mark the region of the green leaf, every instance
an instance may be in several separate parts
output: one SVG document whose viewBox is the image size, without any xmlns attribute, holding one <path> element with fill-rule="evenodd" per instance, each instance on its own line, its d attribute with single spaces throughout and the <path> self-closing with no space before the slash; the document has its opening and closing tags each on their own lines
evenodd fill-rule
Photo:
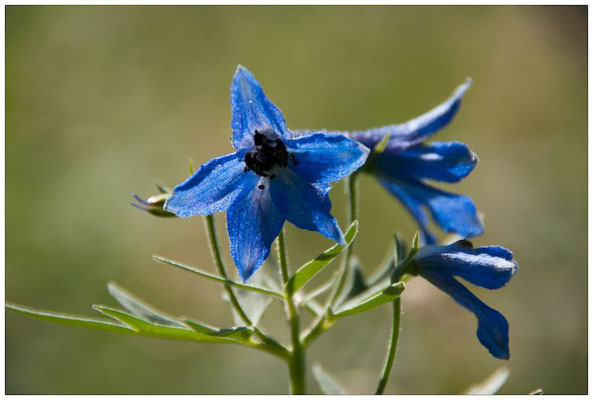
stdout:
<svg viewBox="0 0 593 400">
<path fill-rule="evenodd" d="M 353 315 L 370 310 L 390 302 L 399 297 L 405 288 L 405 284 L 402 282 L 397 282 L 384 289 L 369 296 L 362 295 L 349 301 L 341 306 L 333 312 L 333 317 L 336 318 Z"/>
<path fill-rule="evenodd" d="M 404 260 L 398 262 L 396 266 L 393 270 L 391 276 L 391 282 L 397 282 L 401 280 L 403 276 L 407 271 L 407 268 L 411 263 L 413 259 L 417 253 L 419 248 L 419 231 L 417 230 L 414 237 L 412 241 L 412 247 L 410 251 Z M 398 241 L 397 235 L 395 240 Z"/>
<path fill-rule="evenodd" d="M 154 323 L 150 323 L 124 311 L 102 305 L 93 305 L 93 308 L 103 314 L 113 318 L 134 330 L 138 335 L 169 339 L 186 340 L 204 342 L 212 342 L 225 343 L 240 342 L 230 338 L 208 335 L 197 332 L 189 327 L 179 327 L 166 326 Z"/>
<path fill-rule="evenodd" d="M 301 302 L 300 301 L 300 305 L 306 305 L 310 302 L 312 302 L 315 298 L 324 293 L 332 287 L 334 283 L 334 279 L 330 279 L 330 280 L 309 292 L 305 294 Z"/>
<path fill-rule="evenodd" d="M 187 265 L 159 256 L 153 256 L 153 259 L 157 261 L 183 270 L 188 271 L 210 280 L 236 287 L 249 291 L 272 296 L 283 299 L 285 297 L 280 293 L 271 290 L 239 283 L 229 279 L 225 279 L 201 270 L 192 266 Z"/>
<path fill-rule="evenodd" d="M 389 130 L 383 137 L 379 143 L 373 148 L 373 153 L 376 154 L 381 154 L 384 150 L 388 142 L 391 133 Z"/>
<path fill-rule="evenodd" d="M 369 289 L 364 276 L 362 265 L 358 257 L 352 255 L 350 261 L 350 266 L 347 270 L 347 275 L 345 284 L 341 294 L 335 303 L 337 306 L 344 303 L 344 302 L 357 296 Z"/>
<path fill-rule="evenodd" d="M 189 171 L 190 175 L 193 175 L 194 173 L 194 168 L 192 159 L 190 157 L 189 162 Z"/>
<path fill-rule="evenodd" d="M 396 265 L 402 261 L 405 257 L 405 255 L 407 251 L 405 242 L 398 236 L 400 235 L 395 234 L 394 237 L 394 246 L 395 244 L 394 253 L 394 257 L 395 265 Z M 416 239 L 416 235 L 415 238 L 413 239 Z M 415 240 L 412 241 L 415 242 Z M 417 243 L 416 246 L 417 248 Z"/>
<path fill-rule="evenodd" d="M 501 367 L 496 370 L 489 376 L 483 381 L 473 385 L 468 388 L 463 394 L 480 395 L 489 395 L 496 394 L 502 387 L 506 382 L 510 374 L 510 370 L 505 367 Z"/>
<path fill-rule="evenodd" d="M 113 282 L 109 282 L 108 285 L 108 289 L 111 295 L 127 310 L 132 314 L 150 323 L 155 323 L 168 326 L 184 327 L 184 325 L 173 317 L 161 311 L 150 305 Z"/>
<path fill-rule="evenodd" d="M 396 265 L 395 256 L 397 253 L 397 249 L 390 246 L 383 259 L 375 269 L 372 274 L 368 277 L 367 282 L 368 287 L 372 287 L 378 284 L 385 286 L 386 282 L 384 282 Z"/>
<path fill-rule="evenodd" d="M 247 328 L 218 329 L 213 335 L 202 332 L 198 332 L 188 326 L 183 325 L 179 327 L 167 326 L 150 323 L 131 314 L 110 307 L 97 305 L 92 307 L 117 321 L 89 317 L 43 310 L 33 308 L 13 303 L 7 302 L 6 309 L 34 318 L 58 323 L 66 325 L 133 335 L 167 339 L 188 340 L 200 342 L 233 343 L 248 344 L 249 333 Z"/>
<path fill-rule="evenodd" d="M 257 326 L 259 323 L 265 312 L 272 302 L 272 297 L 263 295 L 259 292 L 244 290 L 241 288 L 235 291 L 235 295 L 239 303 L 249 318 L 253 325 Z M 269 265 L 264 265 L 250 280 L 259 287 L 271 287 L 274 281 L 269 275 L 267 267 Z M 233 309 L 233 316 L 236 325 L 243 325 L 243 321 L 234 308 Z"/>
<path fill-rule="evenodd" d="M 182 320 L 195 331 L 199 333 L 203 333 L 208 335 L 226 337 L 236 339 L 243 341 L 249 338 L 253 332 L 252 330 L 246 327 L 220 328 L 216 328 L 204 323 L 195 321 L 189 318 L 183 317 Z"/>
<path fill-rule="evenodd" d="M 338 256 L 346 247 L 352 243 L 358 231 L 358 221 L 354 221 L 350 226 L 345 236 L 345 239 L 347 246 L 343 247 L 338 244 L 335 245 L 301 267 L 296 272 L 289 280 L 286 285 L 285 291 L 292 293 L 296 292 L 298 290 L 321 271 L 326 266 Z"/>
<path fill-rule="evenodd" d="M 65 313 L 61 313 L 37 309 L 9 302 L 6 302 L 6 309 L 34 318 L 58 323 L 68 325 L 120 333 L 134 334 L 134 331 L 128 327 L 119 323 L 115 323 L 109 320 L 76 315 Z"/>
<path fill-rule="evenodd" d="M 162 194 L 170 194 L 172 191 L 172 189 L 161 182 L 157 180 L 156 179 L 154 183 L 157 188 L 158 192 Z"/>
<path fill-rule="evenodd" d="M 324 370 L 319 363 L 315 363 L 312 368 L 313 375 L 317 382 L 322 392 L 327 395 L 344 395 L 348 394 L 343 388 L 336 380 L 335 378 Z"/>
</svg>

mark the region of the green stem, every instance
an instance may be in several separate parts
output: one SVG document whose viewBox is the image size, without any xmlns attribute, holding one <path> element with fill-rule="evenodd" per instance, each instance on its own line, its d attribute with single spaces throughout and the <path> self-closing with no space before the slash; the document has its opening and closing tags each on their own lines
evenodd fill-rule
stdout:
<svg viewBox="0 0 593 400">
<path fill-rule="evenodd" d="M 338 281 L 329 297 L 328 301 L 325 307 L 325 312 L 314 321 L 304 334 L 302 341 L 305 347 L 309 345 L 313 340 L 323 332 L 331 327 L 335 321 L 330 315 L 331 306 L 334 306 L 345 284 L 348 270 L 353 252 L 353 243 L 351 243 L 346 250 L 338 273 Z M 357 219 L 358 215 L 357 180 L 358 174 L 355 173 L 346 178 L 347 216 L 347 224 L 350 225 L 353 221 Z"/>
<path fill-rule="evenodd" d="M 240 304 L 230 284 L 225 282 L 224 286 L 230 301 L 232 305 L 246 326 L 251 327 L 258 338 L 262 341 L 264 345 L 268 347 L 268 351 L 280 357 L 285 359 L 288 357 L 288 353 L 287 349 L 275 340 L 264 333 L 256 326 L 251 321 Z M 213 215 L 207 215 L 205 219 L 207 230 L 207 234 L 213 259 L 219 274 L 224 280 L 229 280 L 224 263 L 221 255 L 220 248 L 216 232 L 216 226 L 214 220 Z"/>
<path fill-rule="evenodd" d="M 357 180 L 357 174 L 355 172 L 346 179 L 347 214 L 347 224 L 349 227 L 358 216 Z M 333 292 L 328 303 L 328 308 L 334 305 L 343 289 L 346 280 L 351 258 L 353 253 L 354 243 L 352 243 L 346 248 L 339 273 L 338 283 Z"/>
<path fill-rule="evenodd" d="M 292 346 L 288 362 L 289 366 L 290 382 L 290 394 L 305 394 L 306 390 L 305 361 L 305 353 L 300 338 L 300 318 L 294 300 L 294 293 L 290 286 L 286 285 L 290 277 L 288 267 L 288 263 L 284 235 L 284 230 L 282 229 L 278 237 L 277 242 L 278 254 L 281 271 L 282 284 L 285 288 L 285 298 L 291 334 Z"/>
<path fill-rule="evenodd" d="M 375 394 L 379 395 L 383 394 L 385 388 L 392 368 L 397 349 L 398 342 L 401 311 L 401 301 L 399 297 L 393 301 L 393 315 L 391 337 L 388 346 L 388 350 Z"/>
</svg>

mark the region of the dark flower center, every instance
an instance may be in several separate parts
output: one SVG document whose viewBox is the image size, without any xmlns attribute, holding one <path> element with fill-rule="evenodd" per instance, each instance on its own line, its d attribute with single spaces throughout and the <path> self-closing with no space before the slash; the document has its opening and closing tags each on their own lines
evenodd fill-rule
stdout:
<svg viewBox="0 0 593 400">
<path fill-rule="evenodd" d="M 256 130 L 254 136 L 255 149 L 246 153 L 244 157 L 244 161 L 246 165 L 245 172 L 250 170 L 263 177 L 275 178 L 275 174 L 270 171 L 277 166 L 282 168 L 286 168 L 290 158 L 295 166 L 299 163 L 294 160 L 294 156 L 289 154 L 285 145 L 275 134 L 267 132 L 262 133 Z"/>
</svg>

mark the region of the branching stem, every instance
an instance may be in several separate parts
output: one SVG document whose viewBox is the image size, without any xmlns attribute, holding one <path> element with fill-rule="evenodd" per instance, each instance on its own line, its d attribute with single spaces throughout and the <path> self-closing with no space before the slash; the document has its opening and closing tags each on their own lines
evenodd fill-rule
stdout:
<svg viewBox="0 0 593 400">
<path fill-rule="evenodd" d="M 252 328 L 255 334 L 269 350 L 269 352 L 287 360 L 289 355 L 288 350 L 275 340 L 267 335 L 252 323 L 240 304 L 230 284 L 224 284 L 225 289 L 232 305 L 242 320 L 247 326 Z M 213 259 L 219 274 L 223 279 L 228 280 L 225 266 L 221 255 L 220 248 L 216 232 L 216 227 L 213 215 L 207 215 L 205 218 L 208 238 Z"/>
</svg>

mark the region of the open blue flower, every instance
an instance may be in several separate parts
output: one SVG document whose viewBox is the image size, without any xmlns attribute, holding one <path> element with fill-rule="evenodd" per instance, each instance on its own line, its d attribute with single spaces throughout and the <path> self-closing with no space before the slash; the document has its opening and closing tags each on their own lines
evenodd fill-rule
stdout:
<svg viewBox="0 0 593 400">
<path fill-rule="evenodd" d="M 369 152 L 363 145 L 342 135 L 323 133 L 313 133 L 297 137 L 287 128 L 283 115 L 277 107 L 266 97 L 260 84 L 248 70 L 239 65 L 235 73 L 231 87 L 231 97 L 233 142 L 236 152 L 209 161 L 185 181 L 176 186 L 164 209 L 181 217 L 210 214 L 227 210 L 227 228 L 229 236 L 231 254 L 243 281 L 247 281 L 268 257 L 271 244 L 280 232 L 286 219 L 300 228 L 319 232 L 328 238 L 345 245 L 344 238 L 336 220 L 330 213 L 331 204 L 328 195 L 331 182 L 342 179 L 364 164 Z"/>
<path fill-rule="evenodd" d="M 469 78 L 464 84 L 460 85 L 449 99 L 428 112 L 405 123 L 351 132 L 340 132 L 374 149 L 388 133 L 388 139 L 384 148 L 380 153 L 373 152 L 369 158 L 364 170 L 373 174 L 391 194 L 400 200 L 417 221 L 422 231 L 424 242 L 428 244 L 436 244 L 436 238 L 429 228 L 428 209 L 436 223 L 446 232 L 454 232 L 465 238 L 483 234 L 483 228 L 473 201 L 469 197 L 448 192 L 427 185 L 424 181 L 429 180 L 451 183 L 458 182 L 469 174 L 477 164 L 478 158 L 465 144 L 457 142 L 448 142 L 424 144 L 427 139 L 450 122 L 460 107 L 463 96 L 472 84 Z"/>
<path fill-rule="evenodd" d="M 489 289 L 498 289 L 504 286 L 516 272 L 518 266 L 511 252 L 504 248 L 496 246 L 473 248 L 472 243 L 464 239 L 447 246 L 425 246 L 419 250 L 412 263 L 417 273 L 453 298 L 460 305 L 475 314 L 478 321 L 477 335 L 479 340 L 495 358 L 508 359 L 510 355 L 509 351 L 508 322 L 502 314 L 486 305 L 457 280 L 455 276 L 459 277 L 475 285 Z"/>
</svg>

